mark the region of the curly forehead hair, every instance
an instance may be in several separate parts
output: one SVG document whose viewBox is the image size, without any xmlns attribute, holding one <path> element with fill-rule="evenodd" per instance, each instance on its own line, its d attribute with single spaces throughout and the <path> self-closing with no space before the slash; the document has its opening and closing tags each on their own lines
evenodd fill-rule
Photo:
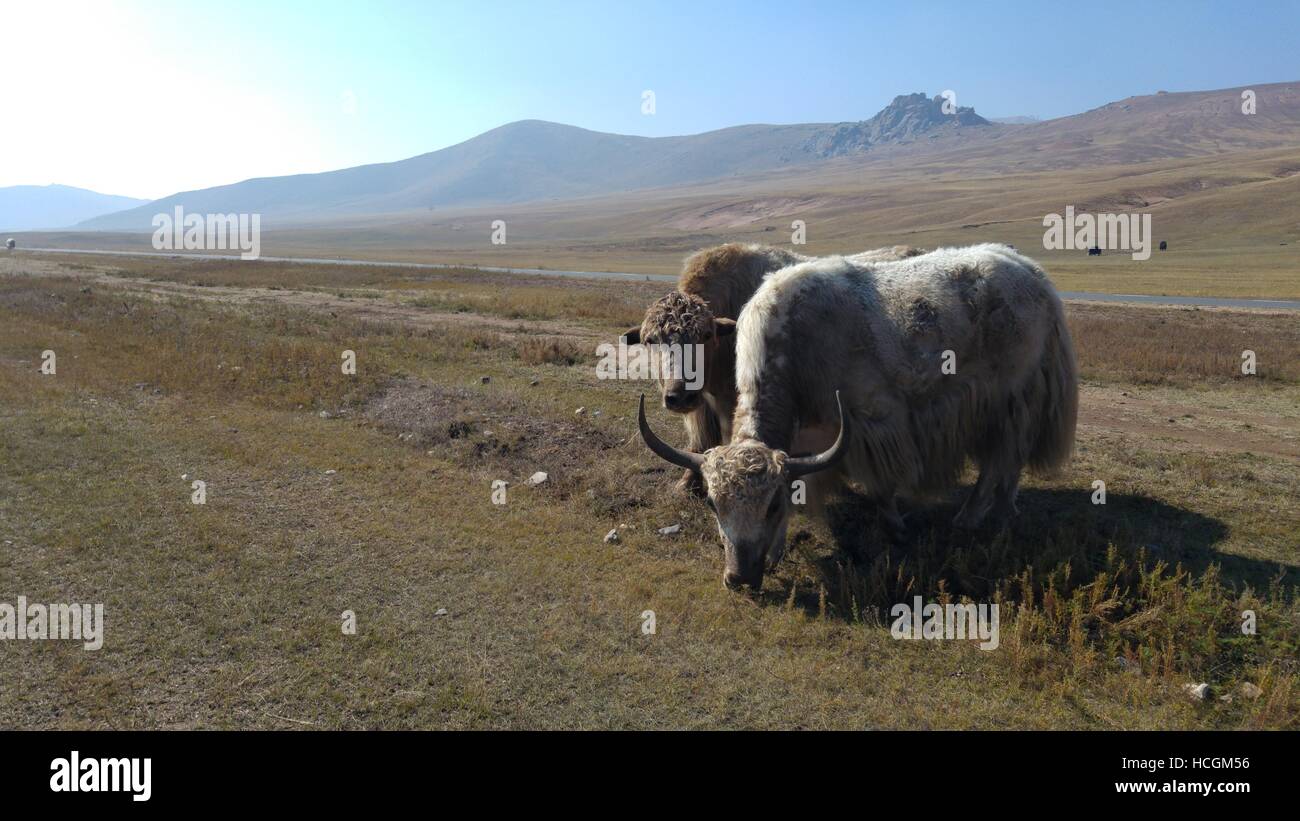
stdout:
<svg viewBox="0 0 1300 821">
<path fill-rule="evenodd" d="M 675 336 L 682 340 L 703 341 L 713 334 L 714 317 L 706 302 L 698 296 L 678 291 L 671 291 L 650 306 L 642 325 L 642 339 L 653 338 L 663 341 Z"/>
<path fill-rule="evenodd" d="M 713 448 L 706 453 L 702 470 L 706 477 L 710 493 L 744 502 L 757 497 L 770 486 L 770 482 L 784 473 L 786 455 L 783 451 L 770 449 L 756 443 Z"/>
</svg>

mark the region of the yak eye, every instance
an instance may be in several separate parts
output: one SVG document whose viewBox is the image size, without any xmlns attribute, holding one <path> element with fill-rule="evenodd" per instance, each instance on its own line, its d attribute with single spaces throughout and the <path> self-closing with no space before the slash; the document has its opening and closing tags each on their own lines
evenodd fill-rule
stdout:
<svg viewBox="0 0 1300 821">
<path fill-rule="evenodd" d="M 768 509 L 767 517 L 773 517 L 779 512 L 781 500 L 781 494 L 779 493 L 774 494 Z"/>
</svg>

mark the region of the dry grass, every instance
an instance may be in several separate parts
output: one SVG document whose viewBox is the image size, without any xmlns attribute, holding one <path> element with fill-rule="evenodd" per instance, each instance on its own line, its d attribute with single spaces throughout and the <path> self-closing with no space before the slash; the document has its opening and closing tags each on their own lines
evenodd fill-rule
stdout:
<svg viewBox="0 0 1300 821">
<path fill-rule="evenodd" d="M 1249 350 L 1256 354 L 1256 378 L 1271 383 L 1300 383 L 1300 325 L 1294 312 L 1257 313 L 1189 308 L 1144 308 L 1072 303 L 1068 307 L 1068 318 L 1082 373 L 1086 377 L 1146 384 L 1202 384 L 1247 379 L 1242 375 L 1243 352 Z"/>
<path fill-rule="evenodd" d="M 668 289 L 664 283 L 615 283 L 487 272 L 465 267 L 435 270 L 367 265 L 313 265 L 264 261 L 190 260 L 137 257 L 42 254 L 42 266 L 33 265 L 28 258 L 19 257 L 5 261 L 16 271 L 39 270 L 47 262 L 62 272 L 136 279 L 151 282 L 173 283 L 210 288 L 232 288 L 329 292 L 341 297 L 374 299 L 387 298 L 408 306 L 446 312 L 485 314 L 511 319 L 589 320 L 626 327 L 641 321 L 645 305 Z"/>
<path fill-rule="evenodd" d="M 37 362 L 42 349 L 58 350 L 75 339 L 93 338 L 99 345 L 96 368 L 80 373 L 78 381 L 95 390 L 129 384 L 140 390 L 158 389 L 185 394 L 203 400 L 246 400 L 265 407 L 292 407 L 332 408 L 351 404 L 373 393 L 384 377 L 385 345 L 371 347 L 377 359 L 352 377 L 342 374 L 342 354 L 362 341 L 405 336 L 403 329 L 344 321 L 322 324 L 307 316 L 275 311 L 255 311 L 251 314 L 222 306 L 193 306 L 177 301 L 161 303 L 129 295 L 106 298 L 87 293 L 72 282 L 48 281 L 42 289 L 7 279 L 0 290 L 0 304 L 20 311 L 11 316 L 7 336 L 16 342 L 13 352 L 24 361 Z M 243 333 L 231 334 L 231 324 L 244 327 Z M 64 370 L 77 367 L 65 359 Z"/>
<path fill-rule="evenodd" d="M 1077 457 L 1062 477 L 1027 480 L 1019 522 L 1007 533 L 954 534 L 947 524 L 957 500 L 911 511 L 908 543 L 888 548 L 859 499 L 843 499 L 826 523 L 795 520 L 792 555 L 757 599 L 722 592 L 716 535 L 707 507 L 672 491 L 676 475 L 635 440 L 632 387 L 595 380 L 585 361 L 593 330 L 611 334 L 625 325 L 598 312 L 572 338 L 493 325 L 514 298 L 526 309 L 535 293 L 512 290 L 504 302 L 476 301 L 478 321 L 422 326 L 336 317 L 320 309 L 143 296 L 104 282 L 82 292 L 88 271 L 0 281 L 0 539 L 0 600 L 104 601 L 109 639 L 97 654 L 61 643 L 20 642 L 5 648 L 7 685 L 0 693 L 0 725 L 28 727 L 1102 727 L 1300 727 L 1298 574 L 1300 566 L 1300 461 L 1242 446 L 1247 435 L 1296 436 L 1296 373 L 1266 363 L 1300 359 L 1294 332 L 1278 318 L 1072 305 L 1089 400 L 1124 393 L 1157 407 L 1195 405 L 1199 417 L 1160 429 L 1084 424 Z M 1004 601 L 1003 649 L 988 654 L 962 642 L 895 642 L 879 610 L 910 594 Z M 608 282 L 571 291 L 575 304 L 635 307 L 641 289 Z M 1180 686 L 1195 679 L 1226 693 L 1245 680 L 1264 688 L 1261 699 L 1191 703 Z M 1256 335 L 1261 380 L 1218 375 Z M 1262 435 L 1233 427 L 1241 406 L 1273 419 Z M 1203 341 L 1195 355 L 1142 354 L 1169 339 Z M 208 481 L 208 505 L 190 505 L 182 472 Z M 338 366 L 343 348 L 358 352 L 359 374 L 344 378 Z M 37 374 L 39 353 L 58 351 L 58 376 Z M 1240 610 L 1259 612 L 1259 635 L 1240 635 Z M 341 635 L 339 613 L 357 611 L 359 635 Z M 1090 503 L 1093 479 L 1107 480 L 1108 504 Z M 641 635 L 640 613 L 655 610 L 659 633 Z M 492 504 L 492 481 L 509 481 L 507 505 Z M 536 469 L 552 474 L 539 488 L 523 482 Z M 683 526 L 674 539 L 654 532 L 672 522 Z M 1221 449 L 1202 449 L 1192 435 L 1212 437 Z M 655 427 L 672 432 L 676 422 L 660 412 Z"/>
<path fill-rule="evenodd" d="M 365 296 L 416 308 L 524 320 L 572 320 L 605 331 L 619 331 L 640 323 L 646 306 L 669 289 L 670 284 L 595 281 L 477 272 L 469 268 L 434 272 L 372 266 L 316 266 L 284 263 L 61 256 L 47 257 L 57 269 L 90 277 L 100 275 L 221 287 L 328 292 L 350 297 Z M 1124 306 L 1070 302 L 1066 308 L 1084 376 L 1141 383 L 1198 384 L 1241 378 L 1242 351 L 1256 351 L 1259 379 L 1270 382 L 1300 381 L 1300 329 L 1290 312 L 1266 313 L 1210 309 Z M 515 350 L 524 364 L 574 364 L 594 354 L 570 340 L 554 336 L 520 341 Z M 480 346 L 493 345 L 491 334 L 485 330 Z"/>
</svg>

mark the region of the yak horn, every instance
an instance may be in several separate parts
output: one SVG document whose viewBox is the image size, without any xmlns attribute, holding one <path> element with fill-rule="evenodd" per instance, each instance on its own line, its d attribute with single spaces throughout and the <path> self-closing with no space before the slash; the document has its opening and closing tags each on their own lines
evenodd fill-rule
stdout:
<svg viewBox="0 0 1300 821">
<path fill-rule="evenodd" d="M 839 421 L 839 433 L 836 440 L 828 450 L 814 456 L 793 457 L 786 459 L 786 470 L 791 478 L 809 474 L 833 467 L 848 451 L 849 439 L 846 433 L 842 403 L 839 391 L 835 392 Z"/>
<path fill-rule="evenodd" d="M 702 466 L 703 458 L 702 454 L 693 453 L 675 448 L 662 440 L 652 431 L 647 423 L 644 406 L 644 393 L 640 398 L 638 421 L 641 436 L 649 448 L 660 457 L 673 464 L 698 472 Z"/>
</svg>

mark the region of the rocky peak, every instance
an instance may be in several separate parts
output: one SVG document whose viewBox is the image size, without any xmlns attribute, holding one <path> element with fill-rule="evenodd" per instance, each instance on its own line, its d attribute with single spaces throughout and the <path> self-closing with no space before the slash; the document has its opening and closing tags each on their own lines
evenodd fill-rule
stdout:
<svg viewBox="0 0 1300 821">
<path fill-rule="evenodd" d="M 968 127 L 989 126 L 989 121 L 975 113 L 974 108 L 958 106 L 952 113 L 944 113 L 945 98 L 937 95 L 932 99 L 920 92 L 895 97 L 893 101 L 869 120 L 832 126 L 813 140 L 810 150 L 822 156 L 835 156 L 864 151 L 875 145 L 907 141 Z"/>
</svg>

